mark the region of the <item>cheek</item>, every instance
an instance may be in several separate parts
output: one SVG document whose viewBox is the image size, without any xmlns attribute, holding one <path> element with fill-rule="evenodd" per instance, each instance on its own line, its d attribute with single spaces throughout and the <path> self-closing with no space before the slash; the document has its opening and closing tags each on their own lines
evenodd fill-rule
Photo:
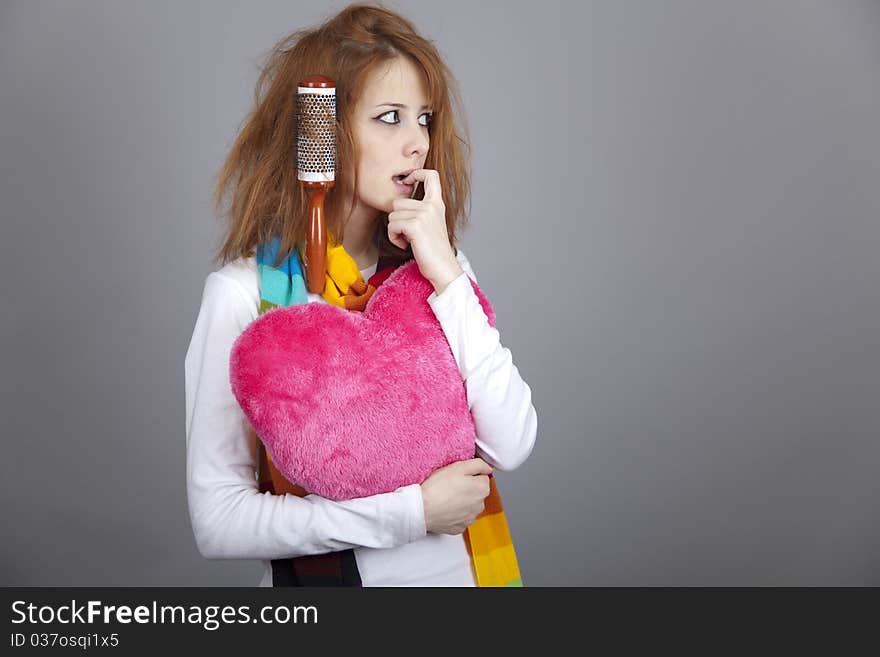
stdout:
<svg viewBox="0 0 880 657">
<path fill-rule="evenodd" d="M 368 148 L 361 149 L 361 156 L 358 165 L 358 172 L 359 178 L 366 180 L 376 173 L 376 158 L 374 152 Z"/>
<path fill-rule="evenodd" d="M 359 144 L 362 154 L 365 160 L 376 161 L 383 159 L 383 154 L 390 149 L 388 144 L 389 135 L 380 130 L 372 130 L 370 131 L 365 131 Z"/>
</svg>

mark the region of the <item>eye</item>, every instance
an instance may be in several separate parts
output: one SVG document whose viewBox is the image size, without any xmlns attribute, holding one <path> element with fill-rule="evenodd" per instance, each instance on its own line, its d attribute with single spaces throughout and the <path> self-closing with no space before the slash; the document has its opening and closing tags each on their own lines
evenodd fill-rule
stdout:
<svg viewBox="0 0 880 657">
<path fill-rule="evenodd" d="M 377 120 L 388 125 L 395 125 L 400 123 L 399 119 L 395 121 L 387 121 L 381 120 L 385 117 L 391 114 L 398 115 L 398 110 L 391 110 L 377 117 Z M 431 123 L 433 118 L 433 114 L 427 112 L 421 115 L 422 117 L 426 117 L 426 122 L 419 124 L 423 127 L 427 127 Z"/>
</svg>

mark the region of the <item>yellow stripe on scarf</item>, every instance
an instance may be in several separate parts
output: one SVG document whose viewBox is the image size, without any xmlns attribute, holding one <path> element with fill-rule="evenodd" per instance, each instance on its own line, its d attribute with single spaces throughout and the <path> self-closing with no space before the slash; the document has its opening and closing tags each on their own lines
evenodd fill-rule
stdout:
<svg viewBox="0 0 880 657">
<path fill-rule="evenodd" d="M 325 287 L 322 295 L 329 303 L 347 310 L 354 310 L 363 311 L 375 288 L 365 282 L 354 259 L 347 253 L 342 245 L 338 243 L 328 231 L 328 245 L 326 259 Z M 305 245 L 300 243 L 300 261 L 304 260 Z"/>
</svg>

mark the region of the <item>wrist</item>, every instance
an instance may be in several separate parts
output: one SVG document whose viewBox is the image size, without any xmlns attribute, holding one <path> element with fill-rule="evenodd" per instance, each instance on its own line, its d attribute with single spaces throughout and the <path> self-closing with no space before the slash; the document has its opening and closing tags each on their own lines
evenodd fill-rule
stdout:
<svg viewBox="0 0 880 657">
<path fill-rule="evenodd" d="M 434 288 L 436 295 L 440 295 L 450 283 L 460 276 L 463 272 L 461 265 L 456 260 L 447 266 L 440 275 L 434 278 L 431 282 Z"/>
<path fill-rule="evenodd" d="M 423 511 L 423 519 L 426 533 L 430 533 L 431 531 L 432 510 L 430 504 L 425 488 L 423 483 L 419 488 L 420 488 Z"/>
</svg>

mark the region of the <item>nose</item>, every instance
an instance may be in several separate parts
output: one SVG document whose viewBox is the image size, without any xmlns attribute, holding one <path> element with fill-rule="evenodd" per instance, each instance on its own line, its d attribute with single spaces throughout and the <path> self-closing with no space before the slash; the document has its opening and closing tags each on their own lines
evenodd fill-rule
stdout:
<svg viewBox="0 0 880 657">
<path fill-rule="evenodd" d="M 405 156 L 410 157 L 414 155 L 421 157 L 425 156 L 429 147 L 429 138 L 428 131 L 424 126 L 418 125 L 408 131 L 405 146 Z"/>
</svg>

